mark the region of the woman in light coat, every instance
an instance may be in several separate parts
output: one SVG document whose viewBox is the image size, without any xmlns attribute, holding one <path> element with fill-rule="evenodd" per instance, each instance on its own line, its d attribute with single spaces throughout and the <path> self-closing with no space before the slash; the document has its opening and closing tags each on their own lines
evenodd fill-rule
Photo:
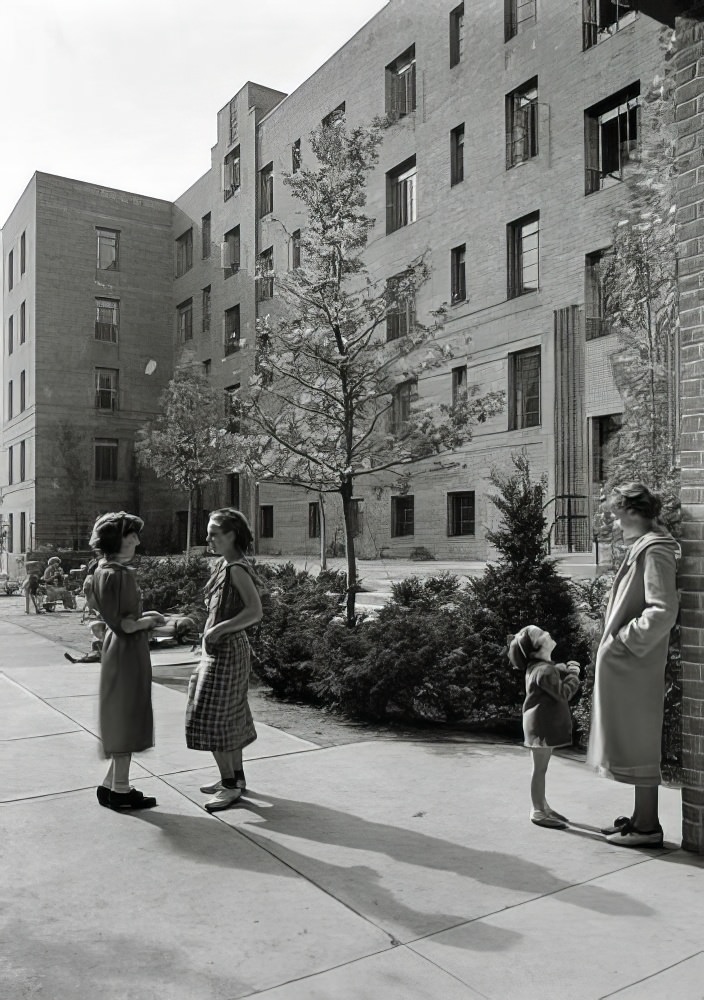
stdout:
<svg viewBox="0 0 704 1000">
<path fill-rule="evenodd" d="M 679 614 L 675 564 L 680 552 L 678 544 L 658 520 L 662 502 L 640 483 L 628 483 L 614 489 L 607 503 L 622 530 L 624 542 L 630 547 L 614 580 L 606 612 L 605 625 L 597 656 L 588 759 L 601 775 L 635 786 L 635 805 L 632 817 L 618 817 L 612 826 L 603 830 L 609 842 L 622 846 L 662 846 L 664 835 L 658 819 L 658 796 L 665 689 L 665 674 L 670 632 Z"/>
</svg>

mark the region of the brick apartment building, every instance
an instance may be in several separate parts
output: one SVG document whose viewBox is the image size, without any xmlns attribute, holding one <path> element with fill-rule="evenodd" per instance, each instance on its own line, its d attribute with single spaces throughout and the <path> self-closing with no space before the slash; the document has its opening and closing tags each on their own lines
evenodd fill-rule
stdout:
<svg viewBox="0 0 704 1000">
<path fill-rule="evenodd" d="M 377 219 L 366 253 L 372 278 L 390 279 L 424 251 L 432 273 L 413 306 L 421 321 L 444 302 L 450 310 L 442 336 L 453 346 L 453 361 L 398 389 L 401 407 L 413 397 L 448 402 L 467 384 L 507 392 L 506 410 L 479 427 L 472 442 L 453 455 L 452 469 L 415 469 L 408 494 L 395 494 L 392 479 L 359 488 L 359 553 L 405 556 L 420 546 L 445 559 L 486 557 L 485 528 L 494 522 L 487 477 L 491 466 L 509 467 L 511 453 L 525 447 L 534 473 L 548 473 L 550 495 L 569 495 L 576 547 L 590 548 L 590 501 L 604 476 L 603 448 L 623 409 L 607 360 L 616 342 L 602 319 L 598 261 L 630 196 L 623 180 L 642 139 L 639 98 L 662 67 L 661 24 L 621 2 L 565 4 L 562 0 L 487 0 L 466 6 L 450 0 L 393 0 L 290 96 L 248 82 L 219 113 L 210 169 L 173 203 L 41 174 L 35 175 L 3 229 L 4 284 L 2 519 L 10 562 L 38 542 L 82 542 L 96 511 L 123 505 L 143 512 L 152 533 L 151 546 L 178 543 L 181 501 L 133 467 L 134 431 L 154 414 L 159 393 L 182 357 L 201 366 L 228 405 L 248 384 L 257 319 L 276 299 L 276 271 L 295 265 L 296 235 L 306 224 L 283 182 L 285 173 L 310 160 L 309 134 L 324 118 L 343 112 L 351 125 L 391 112 L 378 165 L 369 180 L 367 212 Z M 261 553 L 316 552 L 320 520 L 311 494 L 267 483 L 249 484 L 235 471 L 202 499 L 204 509 L 230 501 L 254 516 Z M 556 501 L 554 539 L 565 543 L 566 501 Z M 340 512 L 330 500 L 328 539 L 340 537 Z M 68 420 L 78 436 L 77 452 L 56 437 Z M 402 334 L 409 317 L 402 313 L 390 320 L 389 336 Z M 254 279 L 261 264 L 273 270 L 273 280 Z M 85 489 L 72 491 L 71 461 Z"/>
</svg>

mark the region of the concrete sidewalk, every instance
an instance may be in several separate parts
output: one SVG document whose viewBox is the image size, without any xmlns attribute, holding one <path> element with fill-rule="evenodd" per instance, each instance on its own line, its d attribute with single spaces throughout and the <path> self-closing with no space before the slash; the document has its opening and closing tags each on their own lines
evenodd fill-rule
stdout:
<svg viewBox="0 0 704 1000">
<path fill-rule="evenodd" d="M 704 941 L 701 930 L 704 860 L 679 851 L 680 803 L 676 790 L 662 793 L 666 849 L 631 851 L 608 845 L 595 829 L 630 807 L 629 789 L 595 778 L 577 757 L 564 753 L 552 762 L 549 773 L 550 801 L 574 820 L 569 831 L 541 830 L 528 822 L 528 759 L 521 747 L 476 743 L 380 740 L 326 749 L 264 725 L 245 757 L 249 792 L 236 807 L 213 816 L 206 814 L 198 785 L 215 776 L 209 755 L 190 751 L 183 744 L 183 693 L 154 685 L 157 748 L 139 756 L 134 776 L 139 787 L 159 798 L 157 809 L 127 816 L 99 807 L 94 790 L 105 769 L 95 737 L 97 666 L 67 664 L 60 645 L 0 618 L 3 672 L 0 676 L 2 902 L 1 995 L 8 1000 L 232 1000 L 255 995 L 271 1000 L 592 1000 L 613 996 L 621 1000 L 704 999 Z"/>
</svg>

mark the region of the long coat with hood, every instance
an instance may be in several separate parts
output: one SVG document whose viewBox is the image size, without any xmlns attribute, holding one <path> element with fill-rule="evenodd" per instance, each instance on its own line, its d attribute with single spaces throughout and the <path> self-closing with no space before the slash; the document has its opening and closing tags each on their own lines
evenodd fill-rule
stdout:
<svg viewBox="0 0 704 1000">
<path fill-rule="evenodd" d="M 655 529 L 634 541 L 615 577 L 606 611 L 605 626 L 597 656 L 588 760 L 601 774 L 620 782 L 637 785 L 658 785 L 661 779 L 660 766 L 665 687 L 665 673 L 670 631 L 677 618 L 679 602 L 676 581 L 676 563 L 680 546 L 665 529 Z"/>
</svg>

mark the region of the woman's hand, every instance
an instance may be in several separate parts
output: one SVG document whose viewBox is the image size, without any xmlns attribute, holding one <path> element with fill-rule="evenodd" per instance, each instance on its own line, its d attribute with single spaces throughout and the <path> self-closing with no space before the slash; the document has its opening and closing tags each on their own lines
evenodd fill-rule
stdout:
<svg viewBox="0 0 704 1000">
<path fill-rule="evenodd" d="M 206 649 L 210 645 L 215 645 L 222 638 L 223 632 L 220 625 L 215 625 L 210 628 L 205 630 L 203 637 L 203 644 Z"/>
<path fill-rule="evenodd" d="M 148 618 L 152 620 L 153 624 L 149 625 L 152 627 L 162 626 L 166 624 L 166 620 L 165 616 L 158 612 L 154 611 L 147 611 L 142 614 L 142 618 Z"/>
</svg>

